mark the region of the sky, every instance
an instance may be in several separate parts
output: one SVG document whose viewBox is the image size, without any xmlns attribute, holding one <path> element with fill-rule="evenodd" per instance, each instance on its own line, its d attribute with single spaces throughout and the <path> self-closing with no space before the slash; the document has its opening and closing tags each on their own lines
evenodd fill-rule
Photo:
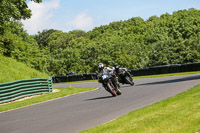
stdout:
<svg viewBox="0 0 200 133">
<path fill-rule="evenodd" d="M 200 10 L 200 0 L 43 0 L 43 2 L 38 4 L 29 0 L 27 0 L 28 7 L 32 10 L 32 17 L 26 20 L 22 20 L 23 25 L 25 30 L 31 35 L 37 34 L 37 33 L 47 29 L 51 29 L 60 30 L 64 32 L 68 32 L 74 30 L 82 30 L 87 32 L 93 29 L 102 25 L 107 25 L 112 22 L 118 21 L 122 21 L 127 20 L 133 17 L 140 17 L 146 20 L 150 17 L 155 15 L 159 17 L 163 14 L 167 13 L 171 14 L 176 11 L 181 10 L 193 8 Z"/>
</svg>

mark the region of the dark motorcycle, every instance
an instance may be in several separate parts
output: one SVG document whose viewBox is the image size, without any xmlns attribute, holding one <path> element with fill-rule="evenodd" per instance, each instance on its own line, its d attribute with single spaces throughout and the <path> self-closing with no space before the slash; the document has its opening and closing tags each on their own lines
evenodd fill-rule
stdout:
<svg viewBox="0 0 200 133">
<path fill-rule="evenodd" d="M 116 74 L 118 78 L 118 81 L 123 84 L 130 84 L 132 87 L 134 84 L 133 79 L 131 74 L 128 72 L 126 68 L 119 68 L 121 69 L 116 69 Z"/>
<path fill-rule="evenodd" d="M 111 92 L 111 95 L 115 97 L 115 96 L 120 95 L 121 95 L 121 90 L 117 87 L 115 86 L 112 78 L 116 78 L 115 77 L 111 77 L 113 76 L 107 71 L 109 70 L 105 70 L 104 72 L 103 70 L 103 73 L 99 75 L 99 78 L 98 82 L 101 83 L 102 83 L 102 84 L 106 91 L 107 90 L 110 94 Z"/>
</svg>

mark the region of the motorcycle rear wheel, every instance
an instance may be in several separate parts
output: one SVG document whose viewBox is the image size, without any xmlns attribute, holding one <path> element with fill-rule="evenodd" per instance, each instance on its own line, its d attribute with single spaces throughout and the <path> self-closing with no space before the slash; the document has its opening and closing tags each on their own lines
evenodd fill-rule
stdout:
<svg viewBox="0 0 200 133">
<path fill-rule="evenodd" d="M 117 95 L 121 95 L 122 93 L 120 89 L 117 89 Z"/>
</svg>

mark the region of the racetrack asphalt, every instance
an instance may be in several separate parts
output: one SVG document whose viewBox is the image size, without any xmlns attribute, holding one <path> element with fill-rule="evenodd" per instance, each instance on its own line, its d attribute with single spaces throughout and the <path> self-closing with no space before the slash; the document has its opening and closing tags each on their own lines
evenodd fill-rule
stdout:
<svg viewBox="0 0 200 133">
<path fill-rule="evenodd" d="M 200 74 L 193 74 L 195 75 L 180 76 L 176 76 L 157 78 L 135 79 L 134 78 L 135 86 L 125 85 L 121 85 L 122 95 L 116 97 L 112 97 L 111 94 L 104 90 L 99 83 L 95 82 L 83 83 L 77 83 L 71 84 L 72 87 L 98 87 L 99 89 L 83 93 L 73 95 L 29 106 L 5 112 L 0 113 L 0 133 L 76 133 L 86 129 L 94 127 L 112 120 L 125 114 L 129 112 L 152 104 L 156 102 L 167 98 L 173 96 L 190 88 L 200 83 Z M 70 85 L 68 84 L 62 85 L 54 85 L 54 87 L 65 87 Z"/>
</svg>

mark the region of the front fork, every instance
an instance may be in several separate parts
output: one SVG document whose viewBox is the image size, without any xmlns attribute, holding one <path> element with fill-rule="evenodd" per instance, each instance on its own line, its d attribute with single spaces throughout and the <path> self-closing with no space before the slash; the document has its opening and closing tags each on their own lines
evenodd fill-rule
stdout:
<svg viewBox="0 0 200 133">
<path fill-rule="evenodd" d="M 107 87 L 107 82 L 106 85 L 104 81 L 102 84 L 102 86 L 106 89 L 104 90 L 109 91 L 109 89 Z"/>
</svg>

